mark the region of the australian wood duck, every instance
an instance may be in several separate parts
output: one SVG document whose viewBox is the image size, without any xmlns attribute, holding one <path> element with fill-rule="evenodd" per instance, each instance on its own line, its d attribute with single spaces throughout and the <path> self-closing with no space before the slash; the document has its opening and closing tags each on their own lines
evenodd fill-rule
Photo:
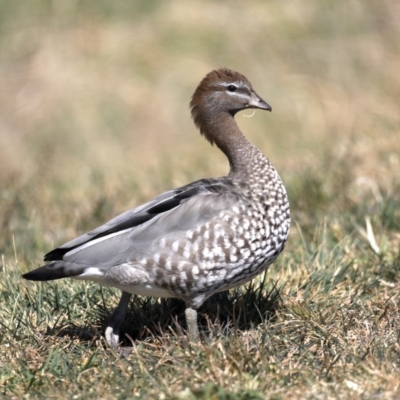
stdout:
<svg viewBox="0 0 400 400">
<path fill-rule="evenodd" d="M 203 179 L 164 193 L 147 203 L 124 213 L 101 226 L 49 252 L 44 258 L 49 264 L 22 275 L 26 279 L 36 281 L 48 281 L 67 277 L 93 281 L 121 289 L 122 295 L 118 306 L 111 318 L 105 333 L 106 339 L 110 346 L 116 346 L 119 341 L 119 328 L 124 319 L 131 294 L 162 297 L 175 297 L 183 300 L 187 307 L 185 313 L 189 337 L 198 338 L 197 310 L 211 294 L 238 286 L 250 280 L 269 266 L 283 249 L 288 236 L 290 221 L 289 205 L 285 188 L 277 172 L 268 159 L 243 136 L 234 119 L 234 115 L 239 111 L 250 108 L 271 111 L 271 107 L 254 91 L 250 82 L 242 75 L 227 68 L 211 71 L 201 82 L 192 97 L 190 107 L 195 124 L 208 141 L 221 149 L 229 160 L 230 171 L 227 177 Z"/>
</svg>

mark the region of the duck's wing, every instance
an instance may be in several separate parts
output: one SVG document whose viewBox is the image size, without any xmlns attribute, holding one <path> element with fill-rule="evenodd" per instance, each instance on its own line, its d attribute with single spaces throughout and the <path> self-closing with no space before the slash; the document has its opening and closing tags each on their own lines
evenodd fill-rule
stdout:
<svg viewBox="0 0 400 400">
<path fill-rule="evenodd" d="M 218 178 L 216 179 L 205 179 L 197 181 L 174 190 L 166 192 L 147 203 L 126 212 L 114 218 L 103 225 L 68 242 L 46 254 L 44 258 L 45 261 L 51 261 L 62 260 L 67 253 L 97 239 L 109 237 L 111 239 L 115 237 L 117 233 L 128 230 L 132 230 L 131 234 L 132 238 L 142 236 L 142 241 L 146 237 L 155 235 L 155 225 L 150 229 L 151 221 L 156 218 L 157 220 L 165 214 L 175 209 L 174 216 L 169 216 L 168 221 L 172 220 L 178 224 L 188 224 L 188 205 L 179 211 L 180 206 L 191 199 L 190 203 L 198 203 L 198 201 L 194 201 L 198 195 L 204 200 L 204 195 L 221 195 L 232 192 L 233 188 L 233 184 L 229 178 Z M 172 227 L 164 222 L 164 227 L 162 223 L 158 223 L 159 229 L 169 230 Z M 193 218 L 193 214 L 197 211 L 192 206 L 191 220 L 190 225 L 196 222 Z M 186 212 L 186 220 L 182 215 Z M 101 240 L 104 245 L 107 241 Z M 209 206 L 212 208 L 212 200 Z"/>
<path fill-rule="evenodd" d="M 168 240 L 169 245 L 173 247 L 175 243 L 185 245 L 187 240 L 186 233 L 199 227 L 203 227 L 222 212 L 232 210 L 241 200 L 241 196 L 228 178 L 220 179 L 201 180 L 175 190 L 167 192 L 144 205 L 120 215 L 102 226 L 69 242 L 47 254 L 45 259 L 51 263 L 22 275 L 27 280 L 44 281 L 70 277 L 95 280 L 103 283 L 105 274 L 112 267 L 135 263 L 141 259 L 150 259 L 161 250 L 169 252 L 167 248 L 162 248 L 161 239 Z M 113 274 L 117 280 L 123 281 L 125 272 L 130 271 L 130 267 Z M 226 238 L 235 234 L 230 228 L 228 232 L 222 232 Z M 140 281 L 141 277 L 134 275 Z M 221 218 L 220 225 L 224 223 Z"/>
</svg>

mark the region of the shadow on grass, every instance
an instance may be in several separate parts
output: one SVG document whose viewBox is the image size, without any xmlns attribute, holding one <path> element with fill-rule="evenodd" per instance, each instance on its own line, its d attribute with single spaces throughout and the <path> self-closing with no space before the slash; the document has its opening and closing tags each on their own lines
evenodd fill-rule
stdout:
<svg viewBox="0 0 400 400">
<path fill-rule="evenodd" d="M 237 331 L 245 331 L 256 327 L 266 321 L 273 319 L 280 304 L 280 288 L 275 284 L 266 289 L 264 280 L 257 285 L 251 283 L 244 287 L 215 294 L 204 303 L 198 311 L 198 323 L 201 336 L 212 337 L 220 335 L 228 335 Z M 184 313 L 186 304 L 181 300 L 172 298 L 164 299 L 145 297 L 133 296 L 125 319 L 121 327 L 120 338 L 123 346 L 132 346 L 131 340 L 144 340 L 154 337 L 160 337 L 166 334 L 176 336 L 186 335 L 186 326 Z M 72 338 L 78 338 L 82 341 L 91 341 L 103 336 L 108 320 L 112 313 L 113 309 L 108 309 L 104 306 L 97 306 L 93 311 L 93 315 L 88 317 L 95 322 L 91 325 L 78 326 L 72 323 L 64 327 L 57 326 L 48 329 L 47 334 L 53 336 L 68 336 Z"/>
</svg>

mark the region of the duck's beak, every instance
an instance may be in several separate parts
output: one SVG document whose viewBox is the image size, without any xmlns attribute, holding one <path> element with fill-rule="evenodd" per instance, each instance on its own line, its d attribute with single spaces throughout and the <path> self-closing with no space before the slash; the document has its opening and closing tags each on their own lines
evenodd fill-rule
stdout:
<svg viewBox="0 0 400 400">
<path fill-rule="evenodd" d="M 252 94 L 251 99 L 248 105 L 249 109 L 250 108 L 260 109 L 272 112 L 272 107 L 267 103 L 254 91 L 252 91 Z"/>
</svg>

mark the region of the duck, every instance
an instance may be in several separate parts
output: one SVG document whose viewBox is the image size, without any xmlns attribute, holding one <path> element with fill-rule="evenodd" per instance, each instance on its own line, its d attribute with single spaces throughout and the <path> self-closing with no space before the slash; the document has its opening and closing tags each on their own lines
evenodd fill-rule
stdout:
<svg viewBox="0 0 400 400">
<path fill-rule="evenodd" d="M 226 68 L 220 68 L 212 71 L 203 78 L 191 98 L 190 109 L 194 123 L 206 140 L 220 149 L 229 161 L 229 174 L 223 177 L 202 179 L 163 193 L 146 203 L 121 214 L 102 225 L 70 241 L 44 255 L 45 265 L 24 274 L 23 279 L 34 281 L 48 281 L 66 278 L 90 281 L 120 289 L 122 293 L 118 306 L 109 319 L 105 332 L 106 341 L 111 348 L 120 344 L 120 327 L 125 318 L 131 295 L 179 298 L 186 303 L 185 315 L 188 337 L 196 341 L 199 337 L 197 310 L 213 294 L 240 286 L 265 271 L 283 250 L 288 239 L 290 224 L 290 209 L 286 189 L 278 173 L 267 157 L 244 136 L 234 118 L 239 111 L 250 109 L 272 111 L 271 106 L 258 95 L 247 78 L 240 73 Z"/>
</svg>

